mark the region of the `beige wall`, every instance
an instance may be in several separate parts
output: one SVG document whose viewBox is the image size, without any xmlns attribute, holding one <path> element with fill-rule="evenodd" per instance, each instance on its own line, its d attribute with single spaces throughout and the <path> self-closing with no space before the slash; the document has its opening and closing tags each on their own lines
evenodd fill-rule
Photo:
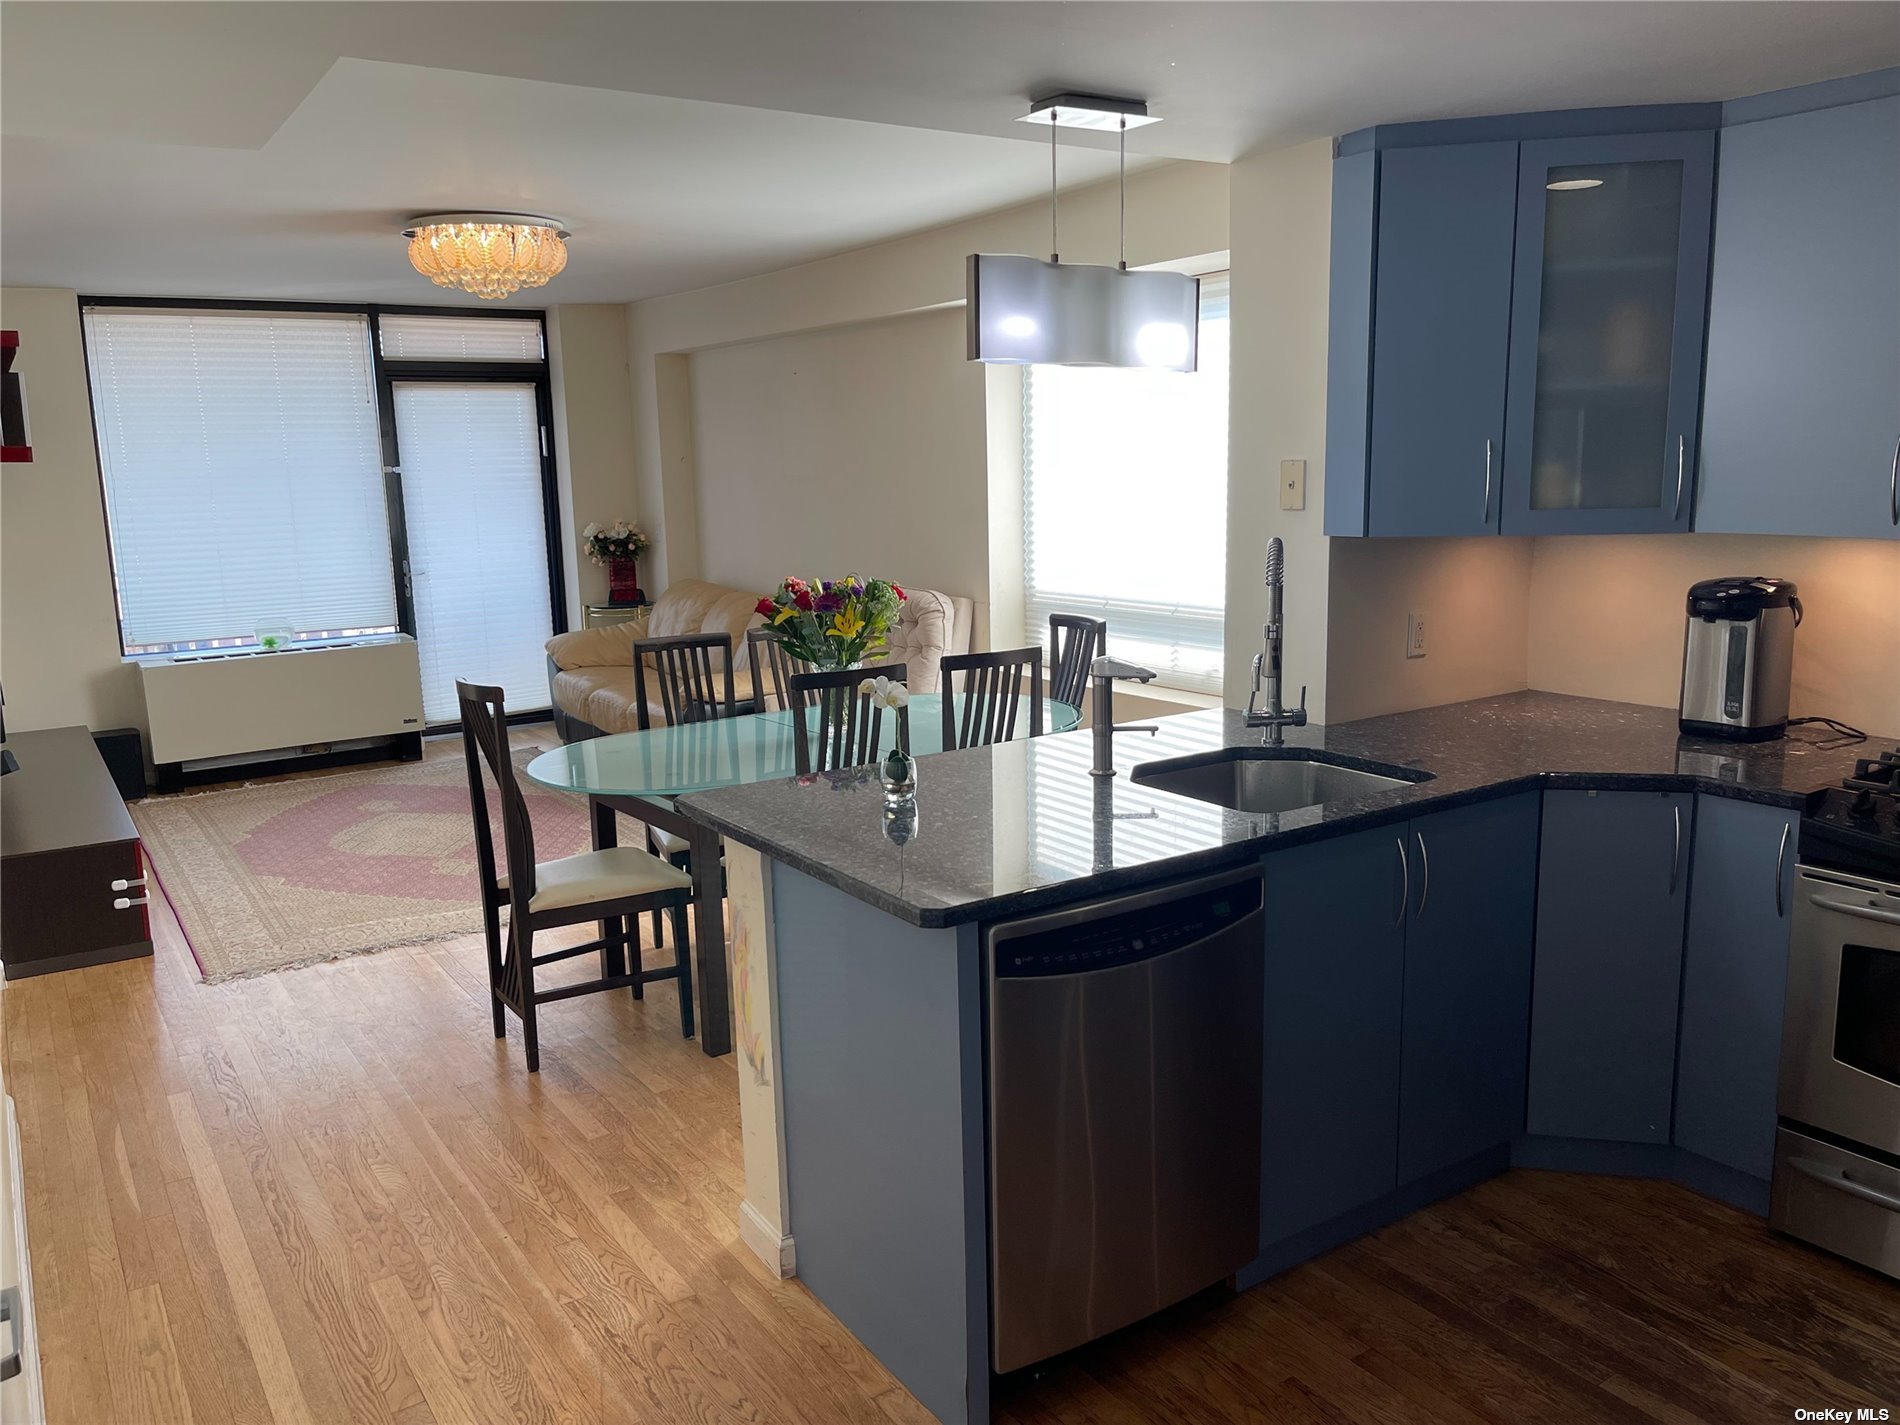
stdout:
<svg viewBox="0 0 1900 1425">
<path fill-rule="evenodd" d="M 828 575 L 852 570 L 975 598 L 979 639 L 987 627 L 989 556 L 984 367 L 965 360 L 962 312 L 945 309 L 710 349 L 691 357 L 692 437 L 700 509 L 699 562 L 703 577 L 745 588 L 764 589 L 784 574 Z"/>
<path fill-rule="evenodd" d="M 607 591 L 606 570 L 585 560 L 577 532 L 591 522 L 607 523 L 634 515 L 632 480 L 634 437 L 629 381 L 626 306 L 619 304 L 568 304 L 548 311 L 548 344 L 556 433 L 555 442 L 563 527 L 568 536 L 563 552 L 570 627 L 579 627 L 581 603 L 604 601 Z"/>
<path fill-rule="evenodd" d="M 1468 539 L 1342 539 L 1330 541 L 1330 622 L 1327 651 L 1328 709 L 1335 722 L 1521 690 L 1528 686 L 1527 653 L 1533 541 L 1481 536 Z M 1408 613 L 1422 614 L 1427 632 L 1425 657 L 1413 659 L 1404 656 Z"/>
<path fill-rule="evenodd" d="M 0 466 L 0 682 L 4 682 L 9 731 L 78 724 L 98 729 L 145 725 L 143 701 L 134 669 L 122 662 L 76 296 L 67 290 L 7 288 L 0 292 L 0 324 L 21 334 L 15 369 L 23 375 L 34 461 Z"/>
<path fill-rule="evenodd" d="M 705 356 L 714 348 L 770 342 L 777 350 L 751 359 L 766 362 L 795 350 L 832 351 L 875 364 L 873 349 L 883 343 L 938 342 L 931 356 L 910 349 L 898 366 L 942 373 L 934 389 L 908 392 L 909 427 L 940 431 L 965 420 L 972 388 L 980 402 L 984 377 L 974 368 L 955 378 L 948 365 L 960 361 L 966 256 L 975 251 L 1040 252 L 1047 246 L 1048 205 L 1038 202 L 744 281 L 637 303 L 630 308 L 638 515 L 660 538 L 652 563 L 654 583 L 712 572 L 706 560 L 716 556 L 732 582 L 755 584 L 803 556 L 775 551 L 767 564 L 748 573 L 731 562 L 739 552 L 714 524 L 727 514 L 709 504 L 712 488 L 727 489 L 725 469 L 702 491 L 703 442 L 718 435 L 725 451 L 763 449 L 767 432 L 725 430 L 725 425 L 763 420 L 736 391 L 721 393 L 718 419 L 699 411 L 696 374 L 736 374 L 742 362 Z M 1222 165 L 1171 163 L 1133 175 L 1128 184 L 1128 261 L 1137 266 L 1219 253 L 1227 248 L 1228 172 Z M 986 502 L 985 423 L 980 406 L 969 430 L 958 427 L 957 450 L 976 449 L 976 464 L 955 457 L 955 492 L 925 491 L 925 484 L 945 471 L 946 460 L 914 443 L 912 457 L 893 463 L 886 474 L 887 504 L 898 511 L 938 507 L 948 497 L 964 510 Z M 1116 259 L 1117 192 L 1111 183 L 1062 195 L 1063 258 L 1100 262 Z M 823 435 L 825 453 L 853 470 L 878 470 L 904 425 L 885 430 L 843 424 Z M 987 536 L 979 533 L 960 575 L 977 583 L 944 590 L 988 602 Z M 935 326 L 912 328 L 894 318 L 920 322 L 931 311 L 940 314 Z M 839 334 L 835 348 L 818 339 L 843 328 L 861 328 L 861 335 Z M 915 521 L 909 543 L 937 538 Z M 779 344 L 787 340 L 817 342 L 806 348 Z"/>
<path fill-rule="evenodd" d="M 1232 336 L 1225 665 L 1225 701 L 1244 707 L 1251 683 L 1250 660 L 1259 649 L 1266 608 L 1262 571 L 1267 540 L 1277 534 L 1285 543 L 1286 682 L 1290 700 L 1306 684 L 1312 720 L 1328 719 L 1327 655 L 1329 543 L 1322 531 L 1331 169 L 1330 142 L 1320 141 L 1290 149 L 1245 155 L 1231 167 L 1230 249 Z M 1278 465 L 1283 458 L 1308 461 L 1307 499 L 1304 511 L 1286 512 L 1278 506 Z"/>
<path fill-rule="evenodd" d="M 1678 703 L 1685 594 L 1700 579 L 1724 575 L 1764 574 L 1796 580 L 1806 615 L 1796 637 L 1792 712 L 1796 715 L 1828 715 L 1892 740 L 1900 731 L 1900 542 L 1694 535 L 1551 538 L 1534 540 L 1530 593 L 1528 663 L 1531 687 L 1671 707 Z"/>
</svg>

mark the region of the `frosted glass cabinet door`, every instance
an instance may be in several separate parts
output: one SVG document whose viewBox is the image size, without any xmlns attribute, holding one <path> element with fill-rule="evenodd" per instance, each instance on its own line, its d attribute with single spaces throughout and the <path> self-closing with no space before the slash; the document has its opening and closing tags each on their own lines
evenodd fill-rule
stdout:
<svg viewBox="0 0 1900 1425">
<path fill-rule="evenodd" d="M 1506 534 L 1668 532 L 1689 528 L 1697 453 L 1697 423 L 1711 215 L 1714 136 L 1707 131 L 1524 142 L 1520 147 L 1511 345 L 1505 432 L 1502 531 Z"/>
</svg>

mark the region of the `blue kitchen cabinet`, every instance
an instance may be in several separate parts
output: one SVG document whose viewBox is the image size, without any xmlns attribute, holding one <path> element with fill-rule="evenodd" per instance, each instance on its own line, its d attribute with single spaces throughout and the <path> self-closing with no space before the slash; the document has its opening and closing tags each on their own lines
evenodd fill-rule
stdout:
<svg viewBox="0 0 1900 1425">
<path fill-rule="evenodd" d="M 1396 1184 L 1405 910 L 1402 824 L 1274 852 L 1264 858 L 1266 983 L 1264 1053 L 1262 1244 L 1267 1246 L 1388 1194 Z"/>
<path fill-rule="evenodd" d="M 1723 131 L 1714 235 L 1702 455 L 1696 515 L 1697 531 L 1900 539 L 1900 237 L 1900 93 L 1834 107 L 1743 122 Z"/>
<path fill-rule="evenodd" d="M 1537 139 L 1520 145 L 1501 525 L 1505 534 L 1632 533 L 1686 531 L 1693 511 L 1715 155 L 1712 131 Z"/>
<path fill-rule="evenodd" d="M 1776 1095 L 1800 812 L 1706 795 L 1698 798 L 1682 991 L 1674 1134 L 1675 1145 L 1762 1180 L 1771 1177 L 1776 1123 Z"/>
<path fill-rule="evenodd" d="M 1534 791 L 1414 819 L 1407 828 L 1412 898 L 1406 929 L 1398 1161 L 1399 1182 L 1411 1182 L 1509 1142 L 1524 1133 L 1539 829 L 1540 794 Z"/>
<path fill-rule="evenodd" d="M 1455 536 L 1497 532 L 1511 302 L 1512 233 L 1517 193 L 1517 143 L 1497 142 L 1389 150 L 1380 156 L 1376 294 L 1374 302 L 1367 517 L 1366 534 Z"/>
<path fill-rule="evenodd" d="M 1689 793 L 1551 790 L 1544 797 L 1540 848 L 1528 1100 L 1528 1131 L 1535 1136 L 1664 1144 L 1670 1142 L 1685 921 L 1695 805 Z"/>
</svg>

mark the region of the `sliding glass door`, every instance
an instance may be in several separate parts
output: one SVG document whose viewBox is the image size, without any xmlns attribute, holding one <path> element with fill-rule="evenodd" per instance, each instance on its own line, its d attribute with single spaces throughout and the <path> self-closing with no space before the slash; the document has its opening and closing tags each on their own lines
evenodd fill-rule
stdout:
<svg viewBox="0 0 1900 1425">
<path fill-rule="evenodd" d="M 431 725 L 459 719 L 454 684 L 458 677 L 502 686 L 510 711 L 544 709 L 549 702 L 543 646 L 554 630 L 548 552 L 542 424 L 538 383 L 445 378 L 395 379 L 391 387 L 409 582 L 421 665 L 425 717 Z"/>
</svg>

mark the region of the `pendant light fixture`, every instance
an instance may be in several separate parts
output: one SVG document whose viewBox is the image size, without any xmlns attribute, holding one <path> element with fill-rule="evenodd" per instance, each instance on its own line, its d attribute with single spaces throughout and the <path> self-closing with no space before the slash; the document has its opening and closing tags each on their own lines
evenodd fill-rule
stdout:
<svg viewBox="0 0 1900 1425">
<path fill-rule="evenodd" d="M 1036 102 L 1022 121 L 1048 125 L 1050 132 L 1051 206 L 1051 253 L 1048 260 L 1014 254 L 972 254 L 967 261 L 967 326 L 969 359 L 994 364 L 1045 364 L 1146 368 L 1190 372 L 1197 369 L 1199 278 L 1166 271 L 1128 271 L 1126 260 L 1126 130 L 1158 121 L 1141 101 L 1063 93 Z M 1120 261 L 1114 266 L 1059 261 L 1056 129 L 1078 127 L 1120 135 Z"/>
</svg>

